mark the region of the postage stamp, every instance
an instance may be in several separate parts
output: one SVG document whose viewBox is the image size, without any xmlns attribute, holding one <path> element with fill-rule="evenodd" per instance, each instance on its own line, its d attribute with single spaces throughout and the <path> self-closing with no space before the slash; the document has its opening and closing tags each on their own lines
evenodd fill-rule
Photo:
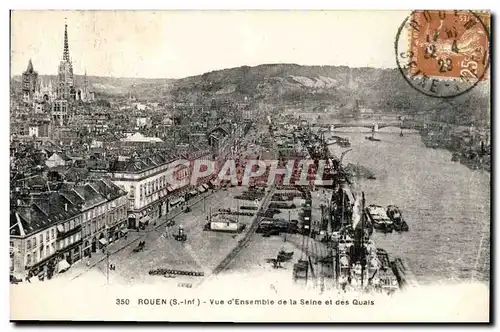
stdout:
<svg viewBox="0 0 500 332">
<path fill-rule="evenodd" d="M 475 12 L 463 10 L 416 10 L 405 21 L 398 32 L 396 46 L 398 66 L 408 82 L 415 88 L 428 95 L 438 97 L 453 97 L 466 92 L 475 86 L 481 81 L 486 79 L 489 63 L 489 36 L 490 12 Z"/>
</svg>

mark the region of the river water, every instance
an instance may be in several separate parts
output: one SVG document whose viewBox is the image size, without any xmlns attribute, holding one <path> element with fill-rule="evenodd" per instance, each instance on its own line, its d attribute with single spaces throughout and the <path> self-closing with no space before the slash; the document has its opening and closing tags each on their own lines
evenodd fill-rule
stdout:
<svg viewBox="0 0 500 332">
<path fill-rule="evenodd" d="M 389 234 L 375 233 L 373 237 L 379 247 L 386 249 L 391 256 L 402 257 L 420 284 L 455 281 L 477 280 L 485 282 L 489 281 L 490 263 L 490 173 L 483 171 L 473 171 L 460 164 L 451 161 L 451 152 L 440 149 L 425 148 L 418 133 L 406 133 L 403 138 L 399 136 L 399 130 L 384 128 L 385 132 L 380 132 L 375 135 L 381 142 L 373 142 L 365 139 L 370 133 L 363 132 L 363 128 L 343 128 L 331 135 L 346 137 L 350 140 L 352 150 L 345 155 L 343 164 L 352 163 L 366 166 L 375 173 L 377 180 L 359 179 L 356 187 L 365 192 L 366 204 L 376 204 L 384 206 L 392 204 L 400 207 L 410 228 L 410 232 Z M 346 150 L 335 145 L 330 150 L 337 155 Z"/>
</svg>

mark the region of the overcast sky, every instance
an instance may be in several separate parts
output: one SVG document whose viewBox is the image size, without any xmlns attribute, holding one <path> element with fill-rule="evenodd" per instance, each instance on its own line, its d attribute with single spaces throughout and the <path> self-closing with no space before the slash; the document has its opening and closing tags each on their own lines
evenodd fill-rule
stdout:
<svg viewBox="0 0 500 332">
<path fill-rule="evenodd" d="M 30 57 L 36 70 L 42 74 L 56 74 L 63 48 L 64 23 L 67 18 L 70 52 L 75 74 L 82 74 L 87 70 L 88 75 L 123 77 L 166 78 L 178 78 L 201 74 L 209 71 L 246 65 L 252 66 L 267 63 L 295 63 L 303 65 L 346 65 L 356 67 L 370 66 L 383 68 L 396 67 L 394 52 L 394 42 L 398 27 L 409 13 L 405 11 L 277 11 L 163 11 L 16 11 L 11 13 L 11 75 L 17 75 L 24 71 Z"/>
</svg>

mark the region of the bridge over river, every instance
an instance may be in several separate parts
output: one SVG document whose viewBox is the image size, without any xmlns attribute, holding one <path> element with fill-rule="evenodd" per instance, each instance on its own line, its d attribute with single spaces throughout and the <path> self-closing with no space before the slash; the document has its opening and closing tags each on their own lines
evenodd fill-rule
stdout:
<svg viewBox="0 0 500 332">
<path fill-rule="evenodd" d="M 421 130 L 425 128 L 425 125 L 430 126 L 441 126 L 445 124 L 438 122 L 425 122 L 425 124 L 420 121 L 411 120 L 395 121 L 390 121 L 370 120 L 366 119 L 366 120 L 339 121 L 331 121 L 319 123 L 311 123 L 312 126 L 321 128 L 330 129 L 333 127 L 334 129 L 352 127 L 362 127 L 372 129 L 376 123 L 379 129 L 386 127 L 395 127 L 404 129 L 408 129 Z"/>
</svg>

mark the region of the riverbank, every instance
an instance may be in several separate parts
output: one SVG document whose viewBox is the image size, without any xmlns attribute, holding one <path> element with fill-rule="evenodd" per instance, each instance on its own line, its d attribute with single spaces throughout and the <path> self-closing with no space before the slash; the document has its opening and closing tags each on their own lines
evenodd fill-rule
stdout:
<svg viewBox="0 0 500 332">
<path fill-rule="evenodd" d="M 487 282 L 489 278 L 490 204 L 490 173 L 475 171 L 451 161 L 452 153 L 445 149 L 429 149 L 423 144 L 420 134 L 406 134 L 402 138 L 398 134 L 380 133 L 376 136 L 382 141 L 374 142 L 365 139 L 365 133 L 342 133 L 351 143 L 351 151 L 344 156 L 343 164 L 363 165 L 373 171 L 376 176 L 375 180 L 359 178 L 357 182 L 358 188 L 365 192 L 366 203 L 384 206 L 393 205 L 400 207 L 410 228 L 410 232 L 389 234 L 375 233 L 374 238 L 377 245 L 385 249 L 391 256 L 404 258 L 420 284 L 433 284 L 445 280 L 454 281 L 477 280 Z M 336 156 L 346 150 L 333 144 L 330 149 Z"/>
<path fill-rule="evenodd" d="M 427 128 L 420 131 L 422 141 L 427 148 L 442 148 L 452 152 L 452 161 L 462 164 L 472 170 L 480 170 L 491 171 L 491 147 L 487 144 L 487 140 L 483 137 L 485 133 L 471 132 L 468 130 L 458 130 L 452 127 L 442 127 L 438 128 Z"/>
<path fill-rule="evenodd" d="M 402 130 L 404 135 L 413 134 L 419 134 L 426 148 L 440 149 L 439 148 L 447 150 L 452 153 L 451 161 L 460 163 L 472 170 L 480 170 L 491 171 L 491 147 L 488 139 L 491 135 L 490 131 L 486 129 L 473 129 L 463 126 L 441 125 L 433 125 L 421 130 L 406 129 Z M 363 127 L 344 127 L 334 130 L 341 136 L 350 133 L 366 133 L 371 132 L 371 129 Z M 399 134 L 402 129 L 395 127 L 384 127 L 377 132 L 380 134 Z M 358 173 L 365 173 L 363 170 Z M 368 171 L 366 175 L 371 175 Z"/>
</svg>

